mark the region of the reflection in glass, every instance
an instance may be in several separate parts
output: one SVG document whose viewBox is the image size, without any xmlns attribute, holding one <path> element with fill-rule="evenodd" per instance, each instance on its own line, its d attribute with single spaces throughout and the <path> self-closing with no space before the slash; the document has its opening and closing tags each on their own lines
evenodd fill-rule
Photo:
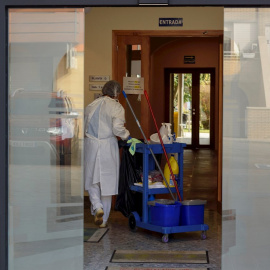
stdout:
<svg viewBox="0 0 270 270">
<path fill-rule="evenodd" d="M 199 92 L 200 90 L 199 99 L 200 97 L 199 122 L 199 144 L 202 145 L 209 145 L 210 143 L 210 97 L 211 81 L 211 77 L 209 73 L 201 73 L 200 76 L 200 87 Z"/>
<path fill-rule="evenodd" d="M 269 28 L 270 22 L 270 9 L 266 8 L 225 8 L 224 23 L 226 45 L 224 53 L 223 136 L 223 210 L 222 239 L 226 239 L 222 245 L 222 270 L 237 269 L 269 269 L 269 250 L 270 236 L 269 231 L 270 213 L 267 209 L 270 202 L 270 184 L 269 180 L 270 154 L 270 131 L 269 127 L 270 105 L 270 89 L 269 85 L 270 69 L 270 56 L 269 52 L 270 44 Z"/>
<path fill-rule="evenodd" d="M 82 231 L 83 227 L 82 160 L 82 126 L 83 104 L 84 14 L 82 9 L 63 9 L 59 10 L 47 9 L 34 9 L 30 10 L 10 9 L 9 14 L 9 164 L 9 261 L 10 269 L 30 270 L 39 268 L 46 269 L 83 269 L 83 248 Z"/>
</svg>

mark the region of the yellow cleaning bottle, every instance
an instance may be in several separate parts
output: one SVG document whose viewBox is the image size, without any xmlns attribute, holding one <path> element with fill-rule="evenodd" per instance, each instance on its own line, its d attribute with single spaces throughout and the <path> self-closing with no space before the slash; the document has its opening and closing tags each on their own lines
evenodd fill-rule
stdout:
<svg viewBox="0 0 270 270">
<path fill-rule="evenodd" d="M 170 156 L 169 160 L 171 167 L 173 173 L 175 177 L 175 180 L 179 179 L 178 178 L 179 171 L 179 167 L 177 162 L 173 155 Z M 164 168 L 164 174 L 165 178 L 169 184 L 170 187 L 174 187 L 174 185 L 173 178 L 172 178 L 168 164 L 167 162 Z M 167 185 L 164 180 L 163 183 L 167 188 Z"/>
</svg>

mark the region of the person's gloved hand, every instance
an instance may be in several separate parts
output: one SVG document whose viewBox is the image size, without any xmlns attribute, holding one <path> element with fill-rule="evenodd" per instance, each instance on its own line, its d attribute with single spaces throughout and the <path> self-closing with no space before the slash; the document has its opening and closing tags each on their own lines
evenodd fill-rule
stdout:
<svg viewBox="0 0 270 270">
<path fill-rule="evenodd" d="M 119 149 L 120 149 L 125 146 L 127 145 L 129 139 L 130 141 L 132 138 L 130 135 L 128 138 L 124 140 L 122 139 L 118 140 L 118 145 Z"/>
<path fill-rule="evenodd" d="M 122 139 L 118 140 L 118 145 L 119 149 L 120 149 L 125 146 L 126 146 L 127 142 L 127 140 L 120 140 Z"/>
</svg>

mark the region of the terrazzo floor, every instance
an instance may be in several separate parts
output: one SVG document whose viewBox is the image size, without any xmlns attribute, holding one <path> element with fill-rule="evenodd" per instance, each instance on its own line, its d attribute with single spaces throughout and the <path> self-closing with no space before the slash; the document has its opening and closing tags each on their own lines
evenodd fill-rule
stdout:
<svg viewBox="0 0 270 270">
<path fill-rule="evenodd" d="M 209 225 L 209 229 L 205 240 L 201 240 L 201 231 L 170 234 L 168 243 L 161 242 L 162 234 L 139 228 L 136 232 L 130 230 L 128 224 L 128 219 L 119 212 L 113 210 L 110 215 L 108 228 L 109 230 L 99 243 L 84 243 L 84 270 L 104 270 L 107 266 L 138 267 L 184 267 L 193 267 L 195 268 L 206 267 L 212 270 L 217 270 L 221 269 L 221 217 L 216 210 L 216 157 L 215 152 L 208 150 L 199 150 L 195 151 L 189 150 L 185 150 L 184 155 L 184 199 L 207 199 L 207 204 L 205 210 L 205 217 L 204 223 Z M 170 250 L 174 251 L 191 250 L 208 250 L 209 264 L 178 264 L 132 263 L 110 263 L 113 251 L 118 249 L 157 250 Z M 85 207 L 84 219 L 85 227 L 93 227 L 93 216 L 90 215 L 89 206 L 86 202 Z"/>
</svg>

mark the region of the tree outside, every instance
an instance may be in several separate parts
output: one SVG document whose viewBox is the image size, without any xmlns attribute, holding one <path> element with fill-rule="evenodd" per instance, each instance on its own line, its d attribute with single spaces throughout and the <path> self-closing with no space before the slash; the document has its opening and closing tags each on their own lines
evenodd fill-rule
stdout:
<svg viewBox="0 0 270 270">
<path fill-rule="evenodd" d="M 203 73 L 201 74 L 200 75 L 200 129 L 202 129 L 206 131 L 209 130 L 210 126 L 210 85 L 211 81 L 210 74 L 208 73 Z M 187 108 L 187 104 L 192 101 L 192 74 L 186 73 L 182 75 L 184 75 L 183 104 L 184 102 L 183 115 L 183 123 L 185 123 L 185 120 L 190 112 Z M 174 94 L 173 92 L 174 100 L 174 110 L 178 112 L 178 90 L 177 92 L 178 86 L 178 76 L 179 75 L 175 74 L 174 79 Z"/>
</svg>

